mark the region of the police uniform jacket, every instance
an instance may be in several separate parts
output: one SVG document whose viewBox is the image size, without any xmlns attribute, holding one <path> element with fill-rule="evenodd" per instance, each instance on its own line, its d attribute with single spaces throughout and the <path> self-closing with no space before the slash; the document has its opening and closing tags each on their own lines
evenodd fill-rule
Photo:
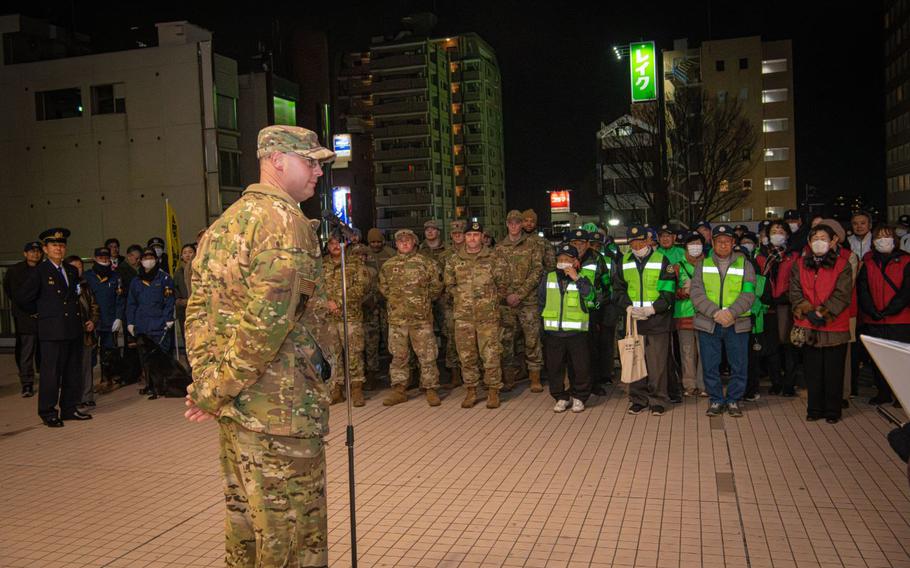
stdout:
<svg viewBox="0 0 910 568">
<path fill-rule="evenodd" d="M 152 336 L 162 336 L 166 330 L 166 323 L 175 319 L 175 307 L 176 297 L 173 280 L 167 273 L 158 270 L 154 277 L 148 281 L 139 276 L 132 280 L 128 297 L 126 315 L 127 325 L 135 325 L 135 335 L 145 334 Z"/>
<path fill-rule="evenodd" d="M 8 269 L 3 282 L 4 290 L 7 296 L 10 300 L 17 333 L 21 335 L 35 335 L 37 332 L 37 326 L 36 319 L 32 317 L 32 314 L 22 309 L 15 298 L 19 290 L 32 272 L 37 269 L 37 266 L 31 268 L 26 261 L 21 261 Z"/>
<path fill-rule="evenodd" d="M 59 269 L 47 258 L 32 271 L 17 293 L 16 300 L 22 309 L 28 313 L 35 314 L 37 319 L 37 333 L 40 341 L 63 341 L 81 339 L 84 330 L 79 309 L 79 298 L 77 287 L 80 279 L 76 268 L 63 264 L 67 280 L 65 280 Z"/>
<path fill-rule="evenodd" d="M 84 280 L 93 293 L 101 312 L 98 332 L 110 332 L 113 322 L 119 318 L 123 323 L 125 319 L 126 293 L 119 273 L 113 269 L 106 275 L 100 274 L 93 269 L 84 272 Z"/>
</svg>

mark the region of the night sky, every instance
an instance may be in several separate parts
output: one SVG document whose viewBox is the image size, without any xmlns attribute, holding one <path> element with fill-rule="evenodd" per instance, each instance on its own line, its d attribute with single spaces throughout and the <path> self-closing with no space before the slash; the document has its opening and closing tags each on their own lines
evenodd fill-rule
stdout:
<svg viewBox="0 0 910 568">
<path fill-rule="evenodd" d="M 546 190 L 559 187 L 573 188 L 573 209 L 592 213 L 598 206 L 595 190 L 596 129 L 628 111 L 627 62 L 617 63 L 610 46 L 636 40 L 655 40 L 660 48 L 671 49 L 673 38 L 689 38 L 691 46 L 703 40 L 758 35 L 768 40 L 792 39 L 794 54 L 797 154 L 797 188 L 814 185 L 827 200 L 841 193 L 864 195 L 878 205 L 884 205 L 884 99 L 881 1 L 863 2 L 864 9 L 832 11 L 831 4 L 770 1 L 750 3 L 749 7 L 678 1 L 674 8 L 646 2 L 570 3 L 559 9 L 556 3 L 397 0 L 365 3 L 297 3 L 299 11 L 276 5 L 268 10 L 256 9 L 264 3 L 249 3 L 250 12 L 223 9 L 228 4 L 183 6 L 175 2 L 101 4 L 77 1 L 61 3 L 20 3 L 19 12 L 87 32 L 102 49 L 128 38 L 131 25 L 147 29 L 156 21 L 185 19 L 214 31 L 216 51 L 241 59 L 253 52 L 258 41 L 270 42 L 276 17 L 280 27 L 304 26 L 326 31 L 332 52 L 368 48 L 370 37 L 396 31 L 402 15 L 430 10 L 440 18 L 434 34 L 440 36 L 472 31 L 482 36 L 497 52 L 503 79 L 506 175 L 508 208 L 546 208 Z"/>
</svg>

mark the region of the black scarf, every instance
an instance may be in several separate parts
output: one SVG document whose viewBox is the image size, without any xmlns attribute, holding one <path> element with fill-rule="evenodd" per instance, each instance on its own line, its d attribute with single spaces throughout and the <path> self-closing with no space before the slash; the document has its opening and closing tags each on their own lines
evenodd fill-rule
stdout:
<svg viewBox="0 0 910 568">
<path fill-rule="evenodd" d="M 151 282 L 157 275 L 159 271 L 159 266 L 157 265 L 152 269 L 147 271 L 145 268 L 140 265 L 138 274 L 139 278 L 146 282 Z"/>
<path fill-rule="evenodd" d="M 103 278 L 109 277 L 113 271 L 111 264 L 106 266 L 96 263 L 93 266 L 93 272 L 99 276 Z"/>
</svg>

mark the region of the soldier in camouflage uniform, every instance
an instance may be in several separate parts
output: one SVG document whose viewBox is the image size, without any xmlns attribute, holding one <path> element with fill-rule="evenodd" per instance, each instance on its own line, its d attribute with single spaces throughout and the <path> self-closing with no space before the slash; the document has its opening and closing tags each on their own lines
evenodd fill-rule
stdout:
<svg viewBox="0 0 910 568">
<path fill-rule="evenodd" d="M 461 362 L 457 350 L 454 331 L 455 327 L 454 306 L 454 301 L 451 294 L 446 289 L 439 300 L 443 304 L 442 333 L 446 340 L 445 359 L 445 366 L 449 369 L 451 376 L 451 387 L 456 388 L 462 384 Z M 442 274 L 448 260 L 464 247 L 466 220 L 455 220 L 450 223 L 450 233 L 452 241 L 452 245 L 438 257 L 440 261 Z"/>
<path fill-rule="evenodd" d="M 449 250 L 445 245 L 442 239 L 440 222 L 434 219 L 424 222 L 424 240 L 418 248 L 418 253 L 434 261 L 437 267 L 439 275 L 441 281 L 445 264 L 445 260 Z M 445 307 L 446 303 L 445 294 L 441 294 L 433 303 L 434 332 L 440 337 L 439 345 L 443 346 L 447 339 L 445 323 Z M 445 349 L 438 349 L 438 356 L 445 357 Z"/>
<path fill-rule="evenodd" d="M 505 300 L 510 282 L 509 265 L 499 254 L 483 245 L 483 231 L 480 223 L 474 222 L 467 228 L 465 245 L 447 260 L 444 278 L 446 289 L 454 298 L 455 338 L 467 393 L 461 407 L 470 408 L 476 403 L 476 388 L 480 380 L 480 362 L 483 362 L 483 376 L 487 391 L 487 408 L 499 408 L 499 391 L 501 387 L 501 336 L 499 306 Z"/>
<path fill-rule="evenodd" d="M 417 235 L 409 229 L 398 230 L 395 236 L 399 254 L 385 263 L 381 269 L 379 286 L 381 294 L 386 298 L 389 316 L 389 349 L 393 357 L 390 369 L 392 391 L 384 401 L 383 405 L 390 406 L 407 401 L 406 389 L 410 370 L 409 361 L 409 345 L 414 351 L 420 364 L 421 387 L 425 389 L 427 401 L 430 406 L 440 406 L 440 400 L 436 391 L 439 385 L 439 372 L 436 365 L 437 349 L 436 339 L 433 331 L 432 302 L 442 292 L 442 283 L 437 264 L 427 257 L 416 253 Z"/>
<path fill-rule="evenodd" d="M 507 236 L 497 244 L 496 251 L 510 264 L 509 294 L 506 299 L 506 304 L 500 307 L 501 318 L 503 353 L 502 357 L 503 377 L 503 391 L 511 390 L 521 371 L 521 365 L 516 356 L 516 340 L 519 330 L 524 338 L 525 360 L 530 378 L 532 392 L 542 392 L 540 373 L 543 363 L 542 347 L 540 341 L 540 320 L 537 296 L 537 288 L 543 273 L 542 250 L 536 243 L 532 242 L 522 228 L 522 212 L 514 210 L 507 214 Z"/>
<path fill-rule="evenodd" d="M 379 295 L 377 286 L 374 297 L 375 303 L 367 302 L 367 309 L 364 314 L 365 353 L 366 367 L 370 374 L 370 387 L 378 384 L 378 376 L 381 372 L 380 363 L 380 354 L 385 352 L 383 346 L 387 347 L 388 331 L 387 310 L 384 299 Z M 377 275 L 374 284 L 378 284 L 378 274 L 383 264 L 397 254 L 395 250 L 385 245 L 385 239 L 382 232 L 377 228 L 372 228 L 367 232 L 368 252 Z"/>
<path fill-rule="evenodd" d="M 364 349 L 363 302 L 370 289 L 371 284 L 369 271 L 358 254 L 346 255 L 347 310 L 349 351 L 349 363 L 352 404 L 357 407 L 364 406 L 363 385 L 365 379 L 363 353 Z M 326 246 L 327 252 L 323 260 L 323 270 L 326 286 L 331 325 L 343 345 L 344 325 L 342 307 L 341 243 L 335 235 L 329 238 Z M 331 385 L 332 405 L 344 400 L 344 368 L 342 364 L 332 368 Z"/>
<path fill-rule="evenodd" d="M 364 354 L 365 372 L 364 391 L 379 389 L 380 361 L 378 354 L 380 333 L 379 328 L 379 308 L 380 296 L 378 288 L 378 282 L 379 264 L 368 245 L 352 241 L 346 252 L 359 257 L 364 264 L 369 274 L 369 287 L 362 304 L 365 345 Z M 376 354 L 371 350 L 374 345 L 376 349 Z M 375 336 L 376 342 L 371 341 Z"/>
<path fill-rule="evenodd" d="M 541 251 L 543 267 L 543 274 L 548 274 L 556 269 L 556 260 L 555 247 L 546 239 L 537 235 L 537 226 L 538 218 L 536 212 L 532 209 L 528 209 L 522 212 L 522 223 L 523 229 L 529 236 L 529 240 L 537 244 Z"/>
<path fill-rule="evenodd" d="M 320 146 L 315 133 L 298 127 L 270 126 L 259 132 L 260 183 L 249 186 L 202 237 L 193 266 L 192 293 L 187 306 L 186 345 L 194 381 L 188 389 L 186 418 L 196 423 L 217 417 L 220 429 L 221 463 L 226 499 L 226 565 L 230 567 L 289 566 L 325 567 L 328 563 L 324 437 L 328 431 L 328 390 L 322 379 L 327 357 L 334 361 L 338 350 L 326 330 L 328 317 L 318 238 L 311 223 L 303 214 L 298 203 L 311 197 L 322 171 L 320 163 L 334 157 L 334 153 Z"/>
</svg>

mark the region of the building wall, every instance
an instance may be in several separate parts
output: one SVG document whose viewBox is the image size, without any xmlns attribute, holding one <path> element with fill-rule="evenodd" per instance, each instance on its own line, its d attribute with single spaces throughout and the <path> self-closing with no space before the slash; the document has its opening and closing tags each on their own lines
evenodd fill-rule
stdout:
<svg viewBox="0 0 910 568">
<path fill-rule="evenodd" d="M 886 121 L 885 128 L 886 150 L 886 188 L 887 218 L 894 223 L 900 215 L 910 214 L 910 12 L 905 2 L 894 0 L 885 1 L 884 35 L 885 45 L 885 85 Z"/>
<path fill-rule="evenodd" d="M 207 200 L 207 192 L 219 192 L 207 175 L 204 124 L 200 63 L 197 53 L 199 45 L 191 43 L 0 67 L 0 197 L 0 256 L 18 258 L 22 243 L 37 238 L 38 233 L 51 226 L 65 226 L 73 230 L 70 247 L 74 253 L 87 255 L 107 237 L 116 236 L 124 243 L 145 243 L 148 237 L 164 235 L 164 199 L 171 199 L 184 235 L 193 235 L 208 222 L 207 215 L 218 215 L 217 200 Z M 83 110 L 81 117 L 36 121 L 36 92 L 75 87 L 81 90 Z M 118 84 L 126 104 L 125 113 L 92 115 L 92 86 Z"/>
</svg>

